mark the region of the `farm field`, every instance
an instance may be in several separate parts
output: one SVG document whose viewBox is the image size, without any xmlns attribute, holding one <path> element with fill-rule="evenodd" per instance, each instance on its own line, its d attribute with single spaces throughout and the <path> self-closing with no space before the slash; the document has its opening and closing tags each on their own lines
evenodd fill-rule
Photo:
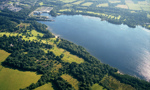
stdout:
<svg viewBox="0 0 150 90">
<path fill-rule="evenodd" d="M 42 86 L 35 89 L 33 90 L 54 90 L 51 83 L 47 83 L 49 84 L 46 84 Z"/>
<path fill-rule="evenodd" d="M 93 90 L 108 90 L 103 88 L 105 87 L 103 87 L 98 84 L 94 84 L 91 88 Z"/>
<path fill-rule="evenodd" d="M 87 3 L 83 3 L 82 6 L 90 6 L 94 3 L 92 2 L 85 2 Z"/>
<path fill-rule="evenodd" d="M 79 90 L 78 84 L 80 83 L 76 80 L 78 79 L 75 79 L 71 76 L 67 74 L 63 74 L 61 77 L 74 87 L 76 90 Z"/>
<path fill-rule="evenodd" d="M 38 75 L 34 72 L 24 71 L 26 72 L 22 71 L 16 70 L 4 67 L 0 65 L 1 68 L 0 73 L 0 84 L 1 90 L 19 90 L 20 88 L 24 88 L 28 86 L 32 83 L 36 83 L 38 80 L 39 78 L 40 80 L 41 75 Z M 0 50 L 0 63 L 4 61 L 10 54 L 4 51 L 5 50 Z"/>
<path fill-rule="evenodd" d="M 108 7 L 108 3 L 105 3 L 97 5 L 97 7 Z"/>
<path fill-rule="evenodd" d="M 121 82 L 117 80 L 113 77 L 111 76 L 107 76 L 107 74 L 100 82 L 104 85 L 108 87 L 113 88 L 115 90 L 136 90 L 131 86 L 126 84 L 120 83 Z"/>
</svg>

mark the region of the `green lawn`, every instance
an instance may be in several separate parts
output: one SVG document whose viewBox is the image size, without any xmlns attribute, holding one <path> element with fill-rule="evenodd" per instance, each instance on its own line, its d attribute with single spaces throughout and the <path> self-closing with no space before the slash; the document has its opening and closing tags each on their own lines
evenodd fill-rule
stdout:
<svg viewBox="0 0 150 90">
<path fill-rule="evenodd" d="M 8 68 L 4 67 L 0 65 L 1 68 L 0 73 L 0 90 L 19 90 L 20 88 L 24 88 L 28 86 L 32 83 L 35 83 L 40 79 L 41 75 L 38 75 L 34 72 L 24 71 L 26 72 L 21 71 Z M 0 50 L 0 63 L 4 61 L 10 54 L 4 51 L 5 50 Z"/>
</svg>

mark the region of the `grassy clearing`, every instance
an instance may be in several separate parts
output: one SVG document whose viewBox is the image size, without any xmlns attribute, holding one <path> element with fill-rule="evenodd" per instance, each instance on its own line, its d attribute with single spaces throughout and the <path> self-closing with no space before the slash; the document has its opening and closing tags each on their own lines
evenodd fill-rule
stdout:
<svg viewBox="0 0 150 90">
<path fill-rule="evenodd" d="M 49 50 L 53 52 L 54 52 L 55 55 L 60 56 L 62 54 L 64 54 L 64 57 L 62 59 L 63 61 L 68 62 L 70 63 L 75 62 L 79 64 L 84 62 L 84 60 L 83 59 L 78 57 L 75 55 L 69 54 L 71 53 L 63 49 L 59 48 L 55 45 L 54 45 L 53 49 Z"/>
<path fill-rule="evenodd" d="M 118 0 L 109 0 L 110 3 L 120 3 L 122 1 Z"/>
<path fill-rule="evenodd" d="M 94 3 L 92 2 L 87 2 L 83 4 L 81 5 L 83 6 L 90 6 Z"/>
<path fill-rule="evenodd" d="M 120 5 L 122 4 L 118 5 L 115 7 L 126 9 L 128 9 L 128 6 L 126 5 Z"/>
<path fill-rule="evenodd" d="M 54 90 L 51 83 L 46 83 L 48 84 L 45 84 L 42 86 L 35 89 L 33 90 Z"/>
<path fill-rule="evenodd" d="M 3 90 L 19 90 L 20 88 L 24 88 L 28 86 L 32 83 L 36 83 L 38 80 L 39 78 L 40 80 L 41 75 L 38 75 L 34 72 L 28 72 L 30 71 L 26 72 L 20 71 L 8 68 L 6 68 L 0 65 L 1 68 L 0 73 L 0 89 Z M 4 51 L 5 50 L 0 50 L 0 63 L 4 61 L 10 54 Z"/>
<path fill-rule="evenodd" d="M 130 3 L 126 3 L 126 4 L 129 8 L 131 10 L 142 10 L 139 4 Z"/>
<path fill-rule="evenodd" d="M 97 7 L 108 7 L 108 3 L 105 3 L 97 5 Z"/>
<path fill-rule="evenodd" d="M 78 84 L 80 83 L 76 80 L 78 79 L 75 79 L 71 76 L 67 74 L 63 74 L 61 77 L 74 87 L 76 90 L 79 90 Z"/>
<path fill-rule="evenodd" d="M 70 7 L 74 5 L 71 4 L 67 4 L 63 5 L 63 7 Z"/>
<path fill-rule="evenodd" d="M 40 2 L 39 4 L 40 6 L 44 5 L 43 2 Z"/>
<path fill-rule="evenodd" d="M 72 10 L 70 9 L 63 9 L 59 10 L 59 12 L 70 11 Z"/>
<path fill-rule="evenodd" d="M 95 84 L 90 88 L 93 90 L 108 90 L 103 88 L 105 87 L 98 85 L 100 84 Z"/>
<path fill-rule="evenodd" d="M 2 62 L 11 54 L 6 52 L 7 51 L 1 50 L 0 51 L 0 72 L 3 67 L 1 64 L 1 62 Z"/>
<path fill-rule="evenodd" d="M 32 34 L 35 36 L 41 36 L 41 37 L 45 34 L 35 31 L 37 30 L 32 30 L 31 33 Z"/>
<path fill-rule="evenodd" d="M 65 3 L 70 3 L 75 1 L 77 0 L 59 0 Z"/>
<path fill-rule="evenodd" d="M 26 27 L 31 25 L 28 23 L 21 23 L 17 25 L 17 27 L 20 26 L 21 27 L 25 26 Z"/>
<path fill-rule="evenodd" d="M 78 5 L 83 2 L 85 1 L 78 1 L 71 4 L 73 4 Z"/>
<path fill-rule="evenodd" d="M 22 35 L 17 33 L 4 32 L 0 32 L 0 37 L 4 35 L 9 36 L 13 36 Z"/>
<path fill-rule="evenodd" d="M 102 84 L 106 85 L 106 86 L 111 88 L 115 90 L 136 90 L 130 85 L 126 85 L 128 84 L 119 83 L 121 82 L 117 80 L 111 76 L 105 76 L 101 81 Z"/>
</svg>

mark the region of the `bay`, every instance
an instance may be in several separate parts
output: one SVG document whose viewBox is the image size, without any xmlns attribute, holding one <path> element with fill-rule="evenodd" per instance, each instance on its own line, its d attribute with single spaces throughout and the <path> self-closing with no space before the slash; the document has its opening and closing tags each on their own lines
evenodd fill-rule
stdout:
<svg viewBox="0 0 150 90">
<path fill-rule="evenodd" d="M 77 15 L 72 16 L 70 15 L 61 15 L 54 18 L 50 16 L 46 13 L 44 13 L 41 15 L 48 16 L 56 21 L 52 22 L 44 21 L 39 21 L 40 23 L 48 25 L 51 32 L 60 37 L 70 41 L 78 45 L 80 45 L 86 48 L 88 52 L 89 52 L 103 63 L 108 64 L 113 67 L 117 68 L 122 73 L 127 74 L 138 77 L 145 80 L 150 81 L 150 31 L 140 26 L 138 26 L 135 28 L 131 28 L 125 25 L 117 25 L 109 23 L 106 21 L 101 21 L 101 19 L 100 18 L 87 16 Z"/>
</svg>

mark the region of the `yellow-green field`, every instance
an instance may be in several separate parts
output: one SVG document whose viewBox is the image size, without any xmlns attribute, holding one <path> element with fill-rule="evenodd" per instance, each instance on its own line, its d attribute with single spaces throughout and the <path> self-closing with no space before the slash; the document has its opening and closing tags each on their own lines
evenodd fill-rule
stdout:
<svg viewBox="0 0 150 90">
<path fill-rule="evenodd" d="M 108 90 L 103 88 L 105 87 L 98 85 L 100 84 L 95 83 L 97 84 L 95 84 L 90 88 L 93 90 Z"/>
<path fill-rule="evenodd" d="M 62 9 L 58 11 L 62 12 L 67 11 L 71 11 L 71 9 Z"/>
<path fill-rule="evenodd" d="M 97 7 L 108 7 L 108 3 L 105 3 L 97 5 Z"/>
<path fill-rule="evenodd" d="M 101 81 L 101 83 L 105 84 L 106 86 L 114 89 L 115 90 L 135 90 L 131 85 L 127 85 L 127 84 L 120 83 L 120 81 L 116 80 L 114 77 L 110 76 L 105 76 Z"/>
<path fill-rule="evenodd" d="M 122 1 L 118 0 L 109 0 L 110 3 L 120 3 Z"/>
<path fill-rule="evenodd" d="M 59 0 L 65 3 L 68 3 L 76 1 L 77 0 Z"/>
<path fill-rule="evenodd" d="M 2 62 L 11 54 L 6 52 L 7 51 L 1 50 L 0 51 L 0 72 L 3 67 L 1 64 L 1 62 Z"/>
<path fill-rule="evenodd" d="M 78 84 L 80 83 L 76 80 L 78 79 L 75 79 L 71 76 L 67 74 L 63 74 L 61 77 L 74 87 L 76 90 L 79 90 Z"/>
<path fill-rule="evenodd" d="M 78 57 L 75 55 L 69 54 L 71 53 L 63 49 L 59 48 L 55 45 L 54 44 L 54 48 L 49 51 L 55 52 L 53 53 L 58 56 L 62 54 L 64 54 L 64 57 L 62 59 L 63 61 L 68 62 L 70 63 L 75 62 L 79 64 L 84 62 L 84 60 L 83 59 Z"/>
<path fill-rule="evenodd" d="M 78 1 L 73 3 L 71 3 L 77 5 L 85 1 Z"/>
<path fill-rule="evenodd" d="M 74 5 L 71 4 L 67 4 L 63 5 L 63 7 L 70 7 Z"/>
<path fill-rule="evenodd" d="M 44 5 L 43 2 L 40 2 L 39 4 L 40 6 Z"/>
<path fill-rule="evenodd" d="M 33 90 L 54 90 L 51 83 L 46 83 L 48 84 L 45 84 L 42 86 L 35 89 Z"/>
<path fill-rule="evenodd" d="M 128 9 L 128 6 L 126 5 L 122 5 L 120 4 L 115 7 L 121 8 Z"/>
<path fill-rule="evenodd" d="M 90 6 L 94 3 L 90 2 L 85 2 L 87 3 L 83 3 L 82 6 Z"/>
<path fill-rule="evenodd" d="M 131 10 L 142 10 L 140 6 L 140 5 L 132 3 L 126 3 L 126 4 L 129 8 Z"/>
<path fill-rule="evenodd" d="M 41 75 L 38 75 L 34 72 L 28 72 L 30 71 L 25 72 L 21 71 L 8 68 L 6 68 L 0 65 L 1 66 L 0 75 L 0 90 L 19 90 L 20 88 L 24 88 L 30 85 L 31 83 L 35 83 L 40 79 Z M 5 50 L 0 50 L 0 63 L 4 61 L 10 54 L 4 51 Z"/>
<path fill-rule="evenodd" d="M 15 33 L 5 32 L 0 32 L 0 37 L 4 35 L 9 36 L 17 36 L 18 34 L 19 33 Z M 21 35 L 21 34 L 20 33 L 20 35 Z"/>
</svg>

